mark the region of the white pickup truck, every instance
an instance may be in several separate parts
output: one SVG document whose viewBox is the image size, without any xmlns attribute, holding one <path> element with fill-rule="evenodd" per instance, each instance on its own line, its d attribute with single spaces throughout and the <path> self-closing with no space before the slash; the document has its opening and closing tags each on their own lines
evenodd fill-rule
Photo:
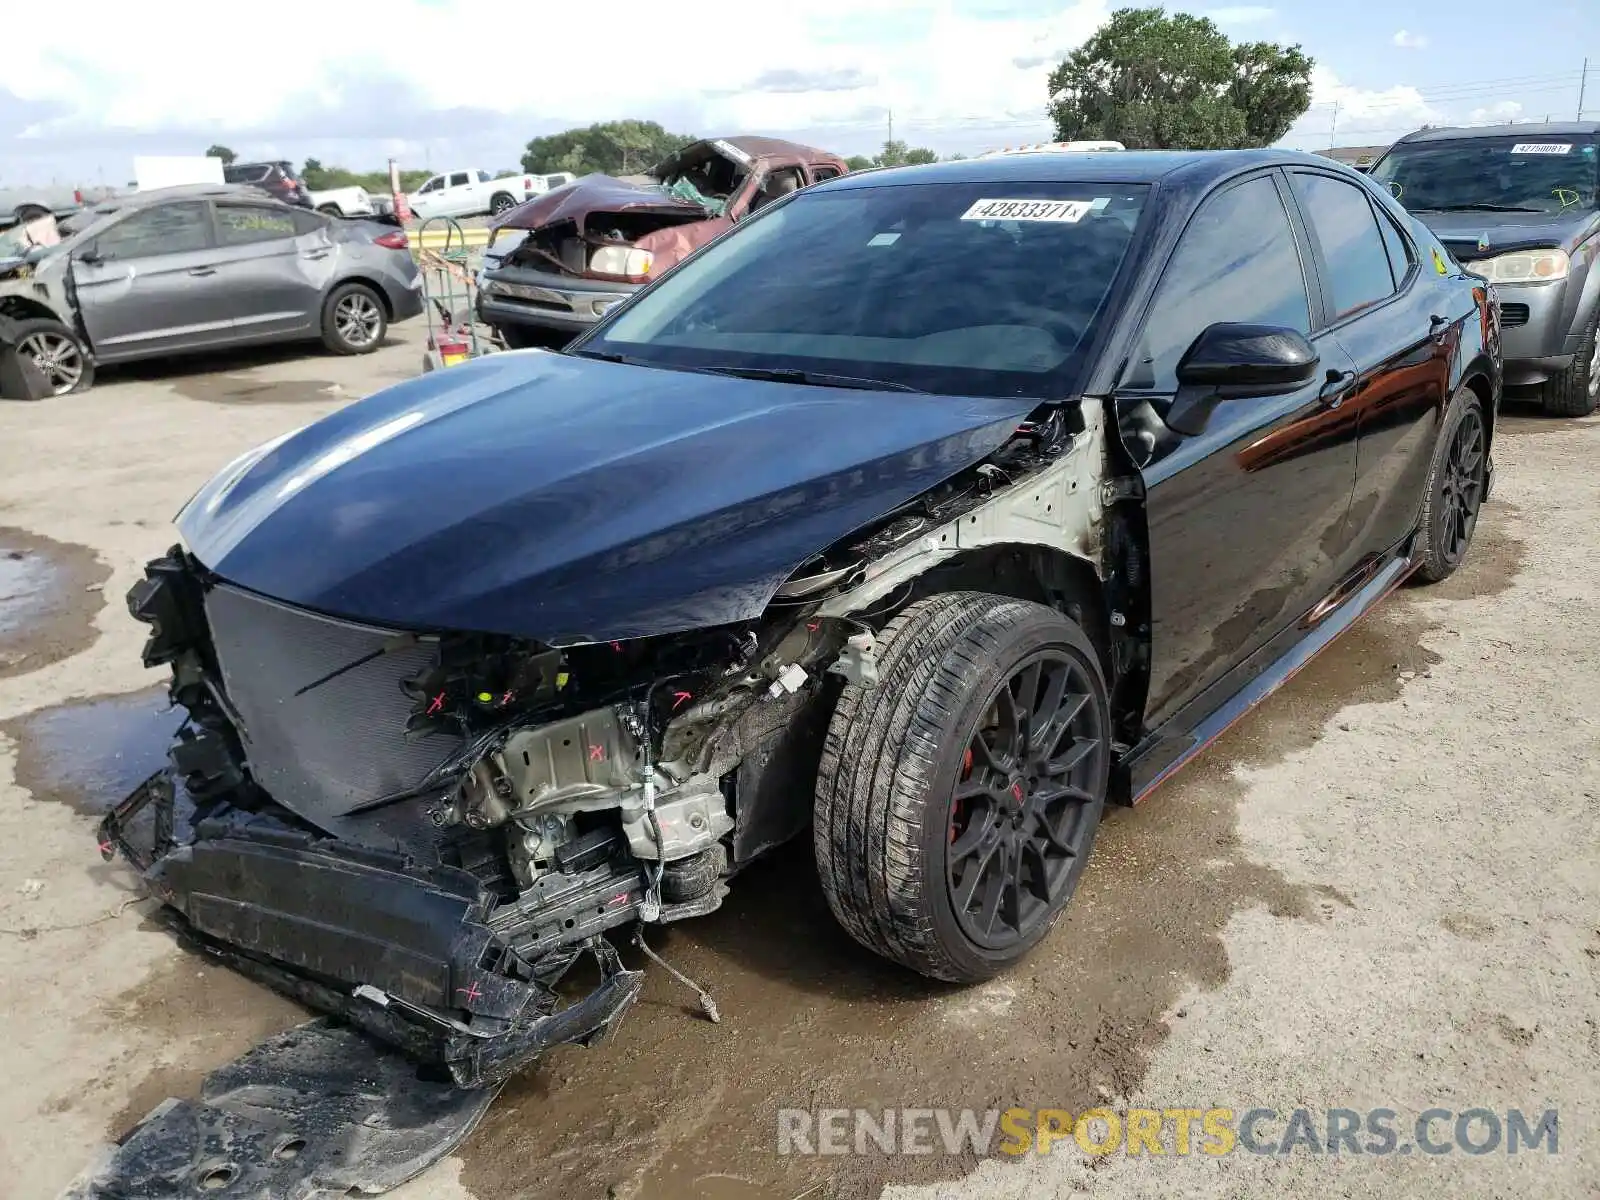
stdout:
<svg viewBox="0 0 1600 1200">
<path fill-rule="evenodd" d="M 435 175 L 407 197 L 410 208 L 417 218 L 447 217 L 468 217 L 488 214 L 498 216 L 526 200 L 569 182 L 576 177 L 570 173 L 542 175 L 532 173 L 495 177 L 485 171 L 462 169 Z"/>
</svg>

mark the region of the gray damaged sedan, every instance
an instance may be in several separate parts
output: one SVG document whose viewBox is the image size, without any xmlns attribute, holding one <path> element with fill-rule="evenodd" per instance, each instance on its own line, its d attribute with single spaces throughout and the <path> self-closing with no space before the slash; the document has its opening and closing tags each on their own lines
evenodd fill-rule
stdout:
<svg viewBox="0 0 1600 1200">
<path fill-rule="evenodd" d="M 1425 129 L 1399 139 L 1369 173 L 1431 230 L 1466 270 L 1494 284 L 1500 299 L 1505 386 L 1539 388 L 1544 411 L 1556 416 L 1586 416 L 1600 407 L 1600 153 L 1600 121 Z"/>
<path fill-rule="evenodd" d="M 319 339 L 334 354 L 362 354 L 379 347 L 391 323 L 419 316 L 424 308 L 420 275 L 403 230 L 372 222 L 343 220 L 280 203 L 250 188 L 214 185 L 157 190 L 112 200 L 69 217 L 34 245 L 20 228 L 0 248 L 0 315 L 15 321 L 18 350 L 45 374 L 54 395 L 83 390 L 91 384 L 95 366 L 252 344 Z"/>
</svg>

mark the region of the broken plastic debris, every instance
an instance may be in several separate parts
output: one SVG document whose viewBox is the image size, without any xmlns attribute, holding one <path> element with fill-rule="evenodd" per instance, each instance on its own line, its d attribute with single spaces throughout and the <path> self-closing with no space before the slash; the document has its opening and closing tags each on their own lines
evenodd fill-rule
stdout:
<svg viewBox="0 0 1600 1200">
<path fill-rule="evenodd" d="M 23 881 L 16 891 L 25 898 L 30 899 L 38 897 L 43 890 L 44 884 L 42 880 L 34 878 L 30 878 Z"/>
</svg>

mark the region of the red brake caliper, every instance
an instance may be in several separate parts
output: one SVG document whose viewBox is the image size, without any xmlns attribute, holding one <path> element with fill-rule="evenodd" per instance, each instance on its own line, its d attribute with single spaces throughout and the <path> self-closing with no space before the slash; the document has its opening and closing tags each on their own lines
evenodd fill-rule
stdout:
<svg viewBox="0 0 1600 1200">
<path fill-rule="evenodd" d="M 963 803 L 960 799 L 956 799 L 952 806 L 949 839 L 952 844 L 958 839 Z M 963 782 L 970 778 L 973 764 L 973 753 L 970 747 L 965 751 L 963 758 L 963 765 L 960 780 Z"/>
</svg>

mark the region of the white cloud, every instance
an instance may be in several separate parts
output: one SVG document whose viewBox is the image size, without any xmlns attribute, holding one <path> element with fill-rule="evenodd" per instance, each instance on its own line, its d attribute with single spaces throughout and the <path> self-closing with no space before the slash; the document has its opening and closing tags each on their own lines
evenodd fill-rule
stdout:
<svg viewBox="0 0 1600 1200">
<path fill-rule="evenodd" d="M 1216 23 L 1234 25 L 1260 23 L 1276 18 L 1276 10 L 1272 7 L 1252 5 L 1237 5 L 1205 10 L 1200 14 Z"/>
<path fill-rule="evenodd" d="M 1429 38 L 1425 35 L 1412 33 L 1404 29 L 1400 29 L 1393 36 L 1392 42 L 1397 47 L 1405 49 L 1425 49 L 1429 44 Z"/>
<path fill-rule="evenodd" d="M 930 140 L 940 128 L 980 136 L 1023 128 L 1044 137 L 1049 67 L 1090 35 L 1111 12 L 1110 0 L 1068 0 L 1047 16 L 1034 4 L 982 0 L 810 0 L 804 7 L 773 5 L 751 21 L 727 11 L 677 30 L 657 0 L 612 0 L 601 25 L 585 30 L 575 9 L 569 33 L 548 42 L 561 23 L 493 0 L 389 0 L 375 25 L 370 10 L 312 0 L 275 0 L 267 20 L 219 27 L 213 0 L 166 0 L 158 22 L 147 7 L 91 0 L 75 22 L 39 22 L 29 29 L 27 53 L 0 57 L 0 158 L 13 157 L 4 144 L 27 127 L 32 148 L 130 144 L 143 139 L 221 140 L 243 152 L 348 161 L 355 156 L 308 148 L 346 139 L 370 158 L 385 140 L 415 149 L 496 136 L 490 167 L 512 163 L 527 137 L 578 123 L 637 116 L 694 132 L 828 129 L 869 146 L 893 110 L 897 137 Z"/>
<path fill-rule="evenodd" d="M 1515 101 L 1503 101 L 1484 107 L 1474 108 L 1468 115 L 1468 124 L 1499 124 L 1512 122 L 1523 114 L 1525 106 Z"/>
</svg>

